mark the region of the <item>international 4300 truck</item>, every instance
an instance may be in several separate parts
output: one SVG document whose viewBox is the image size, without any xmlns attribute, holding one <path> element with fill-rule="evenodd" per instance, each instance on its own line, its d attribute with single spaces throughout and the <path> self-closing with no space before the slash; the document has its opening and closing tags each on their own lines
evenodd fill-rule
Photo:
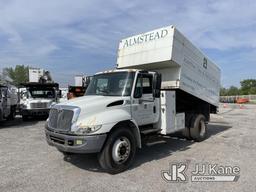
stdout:
<svg viewBox="0 0 256 192">
<path fill-rule="evenodd" d="M 64 103 L 55 105 L 50 111 L 45 130 L 48 144 L 54 146 L 61 152 L 65 154 L 72 153 L 98 153 L 99 164 L 106 171 L 114 174 L 126 170 L 134 160 L 136 149 L 142 147 L 141 136 L 149 134 L 167 135 L 181 130 L 185 137 L 198 141 L 205 140 L 207 131 L 207 124 L 210 120 L 210 113 L 216 113 L 218 107 L 220 83 L 220 69 L 205 55 L 198 49 L 173 26 L 170 26 L 120 40 L 117 61 L 117 69 L 101 72 L 94 75 L 84 96 Z"/>
</svg>

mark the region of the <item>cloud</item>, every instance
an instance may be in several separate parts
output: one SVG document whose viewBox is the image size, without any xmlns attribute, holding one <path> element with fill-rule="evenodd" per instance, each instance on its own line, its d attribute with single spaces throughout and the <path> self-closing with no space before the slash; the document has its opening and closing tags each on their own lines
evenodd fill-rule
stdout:
<svg viewBox="0 0 256 192">
<path fill-rule="evenodd" d="M 256 58 L 251 53 L 255 53 L 256 45 L 255 33 L 256 27 L 256 4 L 254 0 L 228 0 L 224 1 L 216 0 L 188 0 L 180 1 L 176 0 L 140 1 L 111 0 L 107 1 L 99 0 L 88 1 L 80 0 L 73 1 L 69 0 L 42 1 L 36 0 L 14 0 L 0 1 L 0 63 L 1 67 L 25 64 L 46 68 L 52 71 L 56 80 L 64 85 L 71 84 L 71 76 L 82 72 L 92 74 L 97 71 L 115 66 L 117 48 L 119 40 L 127 36 L 143 32 L 167 25 L 173 24 L 195 44 L 202 49 L 223 68 L 223 85 L 239 84 L 238 78 L 246 78 L 247 74 L 242 74 L 239 69 L 254 64 Z M 226 77 L 230 72 L 230 63 L 236 63 L 231 72 L 238 77 Z M 70 77 L 65 80 L 64 76 Z M 250 71 L 256 72 L 256 69 Z"/>
</svg>

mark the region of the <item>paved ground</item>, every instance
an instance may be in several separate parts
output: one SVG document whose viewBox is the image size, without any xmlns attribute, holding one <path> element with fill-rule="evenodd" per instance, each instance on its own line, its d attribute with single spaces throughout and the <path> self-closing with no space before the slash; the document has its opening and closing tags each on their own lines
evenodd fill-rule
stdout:
<svg viewBox="0 0 256 192">
<path fill-rule="evenodd" d="M 247 106 L 242 108 L 235 106 L 228 106 L 221 109 L 219 115 L 214 115 L 209 126 L 209 134 L 208 139 L 201 143 L 197 143 L 175 138 L 164 138 L 153 144 L 146 146 L 141 150 L 137 152 L 136 161 L 131 169 L 123 173 L 116 175 L 110 175 L 101 171 L 97 162 L 95 155 L 78 155 L 74 156 L 69 160 L 64 160 L 63 155 L 59 153 L 56 149 L 47 145 L 45 141 L 44 132 L 44 121 L 40 120 L 28 122 L 24 122 L 19 118 L 13 122 L 6 122 L 0 126 L 0 192 L 10 191 L 25 192 L 44 191 L 138 191 L 249 191 L 255 191 L 256 187 L 255 177 L 256 173 L 256 106 Z M 239 166 L 241 169 L 240 179 L 235 183 L 195 183 L 190 181 L 186 184 L 180 183 L 167 183 L 161 177 L 161 170 L 168 170 L 171 162 L 187 162 L 189 166 L 187 174 L 189 175 L 196 163 L 210 163 L 224 165 Z"/>
</svg>

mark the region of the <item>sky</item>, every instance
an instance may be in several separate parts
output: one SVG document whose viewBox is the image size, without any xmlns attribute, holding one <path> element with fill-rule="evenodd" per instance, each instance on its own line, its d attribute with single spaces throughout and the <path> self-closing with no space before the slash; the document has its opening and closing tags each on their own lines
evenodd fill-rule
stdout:
<svg viewBox="0 0 256 192">
<path fill-rule="evenodd" d="M 232 85 L 239 86 L 240 80 L 248 78 L 256 78 L 256 0 L 250 0 L 144 0 L 40 0 L 0 0 L 0 69 L 21 64 L 43 68 L 51 72 L 54 80 L 63 87 L 74 84 L 74 75 L 86 74 L 91 75 L 97 72 L 115 67 L 118 44 L 120 39 L 166 26 L 173 25 L 177 28 L 220 67 L 222 71 L 222 86 L 227 87 Z"/>
</svg>

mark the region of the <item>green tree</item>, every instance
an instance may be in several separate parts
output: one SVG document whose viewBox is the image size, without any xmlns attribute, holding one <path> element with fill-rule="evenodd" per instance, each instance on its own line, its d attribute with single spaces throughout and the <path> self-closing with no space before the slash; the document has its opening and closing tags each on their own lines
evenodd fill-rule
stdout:
<svg viewBox="0 0 256 192">
<path fill-rule="evenodd" d="M 228 89 L 223 87 L 221 87 L 220 92 L 220 96 L 227 96 L 228 94 Z"/>
<path fill-rule="evenodd" d="M 4 73 L 5 73 L 13 80 L 13 84 L 16 85 L 20 85 L 22 83 L 27 83 L 29 80 L 29 68 L 28 66 L 20 65 L 16 65 L 15 68 L 9 67 L 8 68 L 4 68 Z"/>
<path fill-rule="evenodd" d="M 246 79 L 240 82 L 241 85 L 240 92 L 242 95 L 255 94 L 256 94 L 256 79 Z"/>
<path fill-rule="evenodd" d="M 239 95 L 240 92 L 238 88 L 234 86 L 231 86 L 228 90 L 228 95 L 231 96 Z"/>
</svg>

